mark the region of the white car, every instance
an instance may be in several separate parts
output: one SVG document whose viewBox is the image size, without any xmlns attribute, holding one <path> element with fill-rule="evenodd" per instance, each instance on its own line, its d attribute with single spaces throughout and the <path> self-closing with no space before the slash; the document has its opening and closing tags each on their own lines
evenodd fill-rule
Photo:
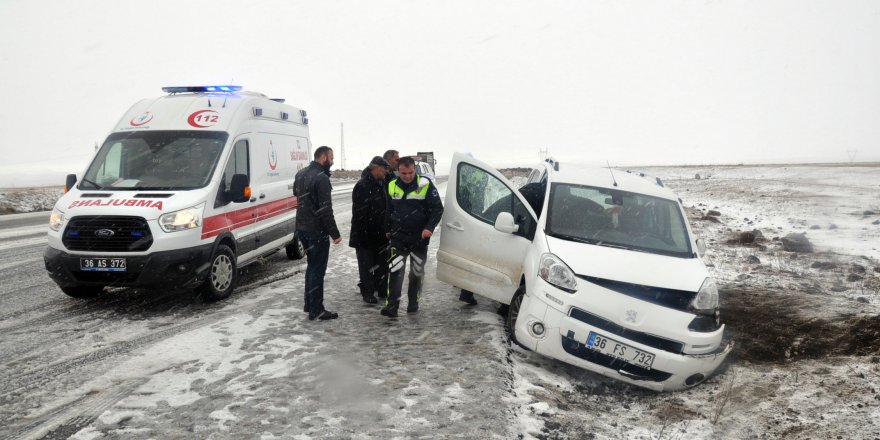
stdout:
<svg viewBox="0 0 880 440">
<path fill-rule="evenodd" d="M 417 160 L 415 163 L 416 170 L 418 174 L 431 180 L 434 181 L 435 177 L 434 173 L 433 166 L 427 162 L 419 161 Z"/>
<path fill-rule="evenodd" d="M 655 390 L 678 390 L 699 384 L 715 371 L 733 348 L 733 342 L 723 340 L 724 326 L 720 321 L 717 289 L 700 256 L 706 251 L 703 242 L 694 238 L 679 200 L 660 180 L 603 168 L 589 168 L 549 161 L 530 175 L 528 184 L 518 190 L 495 169 L 465 154 L 455 153 L 450 170 L 438 257 L 438 279 L 509 306 L 507 324 L 516 342 L 539 353 L 628 383 Z"/>
</svg>

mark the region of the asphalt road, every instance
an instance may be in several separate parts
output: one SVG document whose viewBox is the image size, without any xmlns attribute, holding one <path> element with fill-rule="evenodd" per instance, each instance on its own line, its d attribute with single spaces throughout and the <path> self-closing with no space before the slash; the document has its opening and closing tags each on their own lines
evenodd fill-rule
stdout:
<svg viewBox="0 0 880 440">
<path fill-rule="evenodd" d="M 287 285 L 295 301 L 302 293 L 293 294 L 305 268 L 305 259 L 291 262 L 282 250 L 241 269 L 237 288 L 231 299 L 209 304 L 203 302 L 190 290 L 149 291 L 129 288 L 110 288 L 96 299 L 79 300 L 66 296 L 46 274 L 43 260 L 49 212 L 26 214 L 0 216 L 0 364 L 0 438 L 66 438 L 94 421 L 104 408 L 117 402 L 146 381 L 142 379 L 117 385 L 102 393 L 91 393 L 68 400 L 63 398 L 85 382 L 101 377 L 107 365 L 118 364 L 132 355 L 183 333 L 216 325 L 219 321 L 244 312 L 259 315 L 279 304 L 277 297 L 258 298 L 248 297 L 247 292 L 271 283 Z M 350 223 L 352 183 L 338 183 L 334 185 L 333 198 L 337 221 L 346 239 Z M 347 244 L 334 247 L 333 253 L 348 252 Z M 275 283 L 286 279 L 294 279 L 292 283 Z"/>
</svg>

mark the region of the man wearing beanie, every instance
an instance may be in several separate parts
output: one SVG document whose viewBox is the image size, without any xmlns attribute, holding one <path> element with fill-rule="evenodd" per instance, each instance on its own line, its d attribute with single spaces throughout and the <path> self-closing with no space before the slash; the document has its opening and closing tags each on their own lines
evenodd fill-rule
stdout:
<svg viewBox="0 0 880 440">
<path fill-rule="evenodd" d="M 352 215 L 350 240 L 349 245 L 355 248 L 359 272 L 359 288 L 364 302 L 375 305 L 378 301 L 374 295 L 377 291 L 381 297 L 385 296 L 387 289 L 387 261 L 383 251 L 387 248 L 388 240 L 385 229 L 385 221 L 387 198 L 385 176 L 390 170 L 390 165 L 383 157 L 375 156 L 364 170 L 352 193 Z"/>
</svg>

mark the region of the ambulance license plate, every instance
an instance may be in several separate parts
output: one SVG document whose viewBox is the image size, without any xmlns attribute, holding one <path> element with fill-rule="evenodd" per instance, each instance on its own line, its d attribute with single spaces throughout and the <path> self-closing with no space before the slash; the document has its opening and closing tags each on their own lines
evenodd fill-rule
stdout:
<svg viewBox="0 0 880 440">
<path fill-rule="evenodd" d="M 587 340 L 586 347 L 615 358 L 620 359 L 628 363 L 642 367 L 642 368 L 651 369 L 655 355 L 651 353 L 643 351 L 631 346 L 617 341 L 594 332 L 590 332 Z"/>
<path fill-rule="evenodd" d="M 80 258 L 80 269 L 83 271 L 88 271 L 125 272 L 127 269 L 126 258 Z"/>
</svg>

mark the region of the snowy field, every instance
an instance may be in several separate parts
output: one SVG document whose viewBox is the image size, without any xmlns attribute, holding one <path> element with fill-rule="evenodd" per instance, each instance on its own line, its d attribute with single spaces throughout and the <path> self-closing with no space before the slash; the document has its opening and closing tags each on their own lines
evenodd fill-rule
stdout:
<svg viewBox="0 0 880 440">
<path fill-rule="evenodd" d="M 391 321 L 360 301 L 356 286 L 357 269 L 353 249 L 343 245 L 332 247 L 326 287 L 326 307 L 340 313 L 339 321 L 309 322 L 302 310 L 303 265 L 277 256 L 253 268 L 236 294 L 227 301 L 207 306 L 185 292 L 146 293 L 120 288 L 95 301 L 68 300 L 46 279 L 39 261 L 28 266 L 31 273 L 0 271 L 7 280 L 0 287 L 0 352 L 4 353 L 0 383 L 0 437 L 100 439 L 135 438 L 291 438 L 515 438 L 568 439 L 880 438 L 880 193 L 880 167 L 817 166 L 751 167 L 667 167 L 642 170 L 662 178 L 683 200 L 696 234 L 709 241 L 709 260 L 722 292 L 722 316 L 738 345 L 721 372 L 696 388 L 681 392 L 660 394 L 628 386 L 510 345 L 494 303 L 484 299 L 474 308 L 457 301 L 458 291 L 434 278 L 437 239 L 432 240 L 421 312 Z M 804 232 L 816 249 L 811 254 L 783 251 L 780 237 Z M 350 206 L 335 202 L 344 237 L 350 224 Z M 758 229 L 763 238 L 744 243 L 740 233 Z M 42 298 L 46 305 L 31 305 L 32 298 Z M 32 259 L 38 250 L 14 258 Z"/>
<path fill-rule="evenodd" d="M 41 188 L 0 188 L 0 215 L 7 214 L 47 211 L 52 209 L 56 200 L 63 194 L 63 187 L 43 187 Z"/>
</svg>

